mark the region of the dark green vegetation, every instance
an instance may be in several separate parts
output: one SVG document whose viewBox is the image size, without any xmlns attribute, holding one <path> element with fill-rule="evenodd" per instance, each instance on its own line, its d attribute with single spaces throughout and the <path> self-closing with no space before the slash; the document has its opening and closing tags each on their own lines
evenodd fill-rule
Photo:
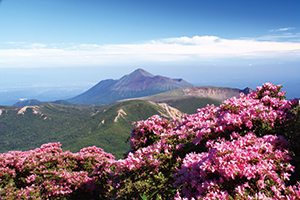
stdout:
<svg viewBox="0 0 300 200">
<path fill-rule="evenodd" d="M 18 107 L 29 106 L 38 105 L 36 104 L 41 104 L 42 102 L 38 100 L 34 99 L 32 99 L 28 100 L 20 101 L 14 104 L 13 106 Z"/>
<path fill-rule="evenodd" d="M 20 101 L 16 103 L 12 106 L 17 107 L 31 106 L 40 104 L 45 103 L 35 99 L 30 99 L 32 100 L 26 100 Z M 71 103 L 64 100 L 57 100 L 55 101 L 48 102 L 51 103 L 62 105 L 72 105 Z"/>
<path fill-rule="evenodd" d="M 91 105 L 87 106 L 79 105 L 62 105 L 51 103 L 45 103 L 33 106 L 20 108 L 12 107 L 1 107 L 0 124 L 0 152 L 5 152 L 13 150 L 27 150 L 39 147 L 44 143 L 53 142 L 60 142 L 64 151 L 69 150 L 72 152 L 76 152 L 85 147 L 94 145 L 102 148 L 107 152 L 113 153 L 117 158 L 121 158 L 125 152 L 129 150 L 130 146 L 126 140 L 130 137 L 133 122 L 146 119 L 151 116 L 157 114 L 167 117 L 172 117 L 169 112 L 157 104 L 144 100 L 127 100 L 125 101 L 117 102 L 107 105 Z M 185 98 L 174 98 L 174 100 L 169 99 L 168 103 L 174 107 L 179 108 L 180 111 L 186 113 L 195 113 L 198 108 L 213 103 L 217 104 L 220 100 L 205 98 L 187 97 Z"/>
<path fill-rule="evenodd" d="M 20 109 L 14 108 L 2 108 L 2 113 L 0 117 L 0 151 L 3 152 L 10 150 L 27 150 L 36 148 L 45 143 L 52 142 L 61 142 L 64 150 L 69 150 L 73 152 L 78 151 L 84 147 L 95 145 L 104 149 L 105 151 L 114 153 L 117 157 L 129 150 L 129 143 L 124 143 L 130 135 L 132 125 L 132 121 L 136 121 L 142 119 L 147 119 L 150 115 L 159 114 L 158 107 L 144 101 L 126 101 L 115 105 L 97 106 L 66 106 L 50 103 L 46 103 L 35 106 Z M 123 113 L 116 122 L 114 121 L 121 107 L 126 114 Z"/>
<path fill-rule="evenodd" d="M 50 103 L 45 103 L 40 105 L 29 107 L 25 110 L 26 107 L 21 108 L 3 107 L 1 110 L 2 112 L 0 116 L 0 148 L 1 152 L 9 150 L 26 150 L 35 148 L 42 144 L 49 142 L 57 142 L 63 139 L 67 132 L 71 134 L 75 132 L 80 127 L 84 126 L 84 118 L 96 110 L 101 108 L 89 106 L 84 107 L 76 106 L 62 106 Z"/>
<path fill-rule="evenodd" d="M 219 106 L 222 102 L 223 101 L 219 99 L 215 99 L 207 97 L 203 97 L 189 96 L 190 97 L 185 97 L 181 99 L 168 100 L 164 102 L 166 103 L 172 107 L 174 107 L 181 111 L 185 112 L 183 113 L 191 114 L 196 113 L 198 108 L 202 108 L 208 105 L 206 104 L 210 104 L 209 105 L 213 104 L 217 106 Z"/>
</svg>

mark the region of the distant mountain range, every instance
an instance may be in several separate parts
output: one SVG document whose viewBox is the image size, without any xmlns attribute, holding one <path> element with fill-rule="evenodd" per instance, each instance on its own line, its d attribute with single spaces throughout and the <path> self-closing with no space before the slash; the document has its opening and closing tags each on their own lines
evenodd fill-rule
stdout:
<svg viewBox="0 0 300 200">
<path fill-rule="evenodd" d="M 68 150 L 76 152 L 85 147 L 91 146 L 95 145 L 102 148 L 107 152 L 113 153 L 118 158 L 122 158 L 122 156 L 130 147 L 129 143 L 124 142 L 130 137 L 133 121 L 144 120 L 153 115 L 157 114 L 166 118 L 180 117 L 184 113 L 196 113 L 198 108 L 204 107 L 208 104 L 214 104 L 218 107 L 223 100 L 208 97 L 190 96 L 185 94 L 182 88 L 151 96 L 144 97 L 137 99 L 128 99 L 114 102 L 110 104 L 100 105 L 77 105 L 73 104 L 69 105 L 64 101 L 58 101 L 51 103 L 42 103 L 38 101 L 32 101 L 32 103 L 40 103 L 37 105 L 33 105 L 20 107 L 4 106 L 0 106 L 0 152 L 5 152 L 13 150 L 27 150 L 36 148 L 45 143 L 52 142 L 60 142 L 64 150 Z"/>
<path fill-rule="evenodd" d="M 21 101 L 13 106 L 0 106 L 0 152 L 4 152 L 12 150 L 27 150 L 36 148 L 45 143 L 52 142 L 61 142 L 64 150 L 68 150 L 75 152 L 82 148 L 95 145 L 102 148 L 107 152 L 112 153 L 119 158 L 130 148 L 129 143 L 124 143 L 130 136 L 133 121 L 144 120 L 153 115 L 156 114 L 166 118 L 180 117 L 183 113 L 196 113 L 198 108 L 204 107 L 208 104 L 220 105 L 224 99 L 230 98 L 234 96 L 238 96 L 241 91 L 247 94 L 253 90 L 246 88 L 242 90 L 231 88 L 207 86 L 194 86 L 181 79 L 173 79 L 161 76 L 155 76 L 141 69 L 138 69 L 131 73 L 117 80 L 110 79 L 101 81 L 89 90 L 73 98 L 67 100 L 60 100 L 52 102 L 42 102 L 35 99 L 31 100 Z"/>
<path fill-rule="evenodd" d="M 31 106 L 40 104 L 45 103 L 47 102 L 43 102 L 36 99 L 30 99 L 32 100 L 27 100 L 19 101 L 12 106 L 14 107 L 18 107 Z M 64 100 L 55 100 L 57 101 L 52 101 L 47 103 L 52 103 L 62 105 L 71 105 L 71 103 Z"/>
<path fill-rule="evenodd" d="M 240 92 L 247 94 L 252 91 L 249 87 L 242 90 L 234 88 L 207 86 L 195 86 L 181 79 L 173 79 L 161 76 L 155 76 L 142 69 L 138 69 L 128 75 L 126 75 L 117 80 L 109 79 L 103 80 L 85 92 L 70 99 L 53 101 L 51 103 L 63 105 L 77 104 L 82 105 L 102 105 L 112 103 L 120 100 L 136 98 L 140 98 L 157 102 L 163 102 L 171 99 L 178 98 L 182 99 L 192 95 L 194 98 L 207 97 L 224 100 L 234 96 L 238 96 Z M 20 101 L 12 106 L 19 107 L 36 105 L 44 103 L 35 99 Z M 163 94 L 168 91 L 170 91 L 170 93 Z"/>
<path fill-rule="evenodd" d="M 101 81 L 93 87 L 87 91 L 79 95 L 67 100 L 69 102 L 73 104 L 80 104 L 89 105 L 96 104 L 94 105 L 102 104 L 106 104 L 114 102 L 118 100 L 152 95 L 168 91 L 186 87 L 192 87 L 193 85 L 187 82 L 182 79 L 173 79 L 161 76 L 155 76 L 146 71 L 142 69 L 138 69 L 128 75 L 126 75 L 121 78 L 117 80 L 109 79 Z"/>
</svg>

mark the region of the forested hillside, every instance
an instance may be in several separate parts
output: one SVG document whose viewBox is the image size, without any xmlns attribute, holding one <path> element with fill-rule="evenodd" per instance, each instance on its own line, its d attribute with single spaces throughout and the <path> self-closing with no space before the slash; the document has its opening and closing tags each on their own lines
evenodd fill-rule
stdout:
<svg viewBox="0 0 300 200">
<path fill-rule="evenodd" d="M 133 100 L 131 101 L 126 101 L 103 106 L 95 106 L 61 105 L 50 103 L 45 103 L 33 106 L 26 106 L 22 108 L 6 107 L 1 107 L 0 124 L 0 151 L 3 152 L 14 150 L 27 150 L 36 148 L 45 143 L 52 142 L 61 142 L 63 150 L 69 150 L 73 152 L 77 152 L 84 147 L 95 145 L 101 147 L 106 151 L 112 153 L 118 157 L 120 157 L 129 150 L 130 146 L 126 141 L 130 135 L 133 121 L 145 119 L 155 114 L 159 114 L 166 117 L 171 117 L 167 110 L 156 104 L 141 100 Z"/>
</svg>

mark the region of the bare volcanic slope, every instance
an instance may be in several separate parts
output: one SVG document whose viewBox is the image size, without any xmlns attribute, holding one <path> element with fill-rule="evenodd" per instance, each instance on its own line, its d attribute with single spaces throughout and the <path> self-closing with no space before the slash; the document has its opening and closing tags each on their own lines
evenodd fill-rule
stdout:
<svg viewBox="0 0 300 200">
<path fill-rule="evenodd" d="M 224 87 L 204 86 L 195 86 L 193 87 L 182 88 L 150 96 L 143 97 L 137 98 L 144 100 L 152 101 L 156 103 L 166 103 L 171 106 L 176 108 L 185 113 L 191 114 L 196 112 L 198 108 L 204 107 L 208 104 L 213 104 L 217 106 L 221 104 L 223 100 L 228 99 L 232 97 L 238 97 L 240 93 L 248 94 L 254 90 L 247 87 L 243 90 L 235 88 Z"/>
<path fill-rule="evenodd" d="M 117 80 L 109 79 L 100 81 L 100 82 L 87 91 L 66 101 L 75 104 L 82 104 L 87 105 L 96 104 L 106 104 L 114 102 L 120 100 L 124 99 L 140 97 L 152 95 L 168 91 L 186 87 L 192 87 L 193 85 L 187 82 L 182 79 L 172 79 L 167 77 L 159 76 L 155 76 L 146 71 L 142 69 L 138 69 L 128 75 L 126 75 L 121 78 Z"/>
<path fill-rule="evenodd" d="M 194 86 L 196 87 L 184 88 L 182 90 L 185 96 L 189 96 L 208 97 L 218 99 L 224 99 L 222 100 L 228 99 L 235 96 L 236 97 L 238 97 L 240 92 L 241 93 L 248 94 L 252 92 L 253 90 L 247 87 L 245 89 L 241 90 L 242 89 L 224 87 L 204 86 Z"/>
</svg>

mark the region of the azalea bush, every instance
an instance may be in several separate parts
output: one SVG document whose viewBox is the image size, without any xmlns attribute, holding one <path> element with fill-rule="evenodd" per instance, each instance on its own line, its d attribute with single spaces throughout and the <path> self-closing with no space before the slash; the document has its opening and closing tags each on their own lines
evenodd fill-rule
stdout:
<svg viewBox="0 0 300 200">
<path fill-rule="evenodd" d="M 285 92 L 281 91 L 282 86 L 277 86 L 270 83 L 266 83 L 248 95 L 241 93 L 238 98 L 234 97 L 224 101 L 219 107 L 208 105 L 204 108 L 198 109 L 197 114 L 185 115 L 180 118 L 168 119 L 155 115 L 145 120 L 136 122 L 130 138 L 131 148 L 125 159 L 115 160 L 113 156 L 96 147 L 86 148 L 77 153 L 63 152 L 59 143 L 50 143 L 32 151 L 20 152 L 16 151 L 0 154 L 0 199 L 170 199 L 183 200 L 202 199 L 300 199 L 300 187 L 298 183 L 300 179 L 300 138 L 299 105 L 298 101 L 285 99 Z"/>
<path fill-rule="evenodd" d="M 181 119 L 168 120 L 157 116 L 153 116 L 146 120 L 137 122 L 132 132 L 131 143 L 132 149 L 127 158 L 116 162 L 114 185 L 115 196 L 125 199 L 129 197 L 148 199 L 152 198 L 171 199 L 175 198 L 180 199 L 239 199 L 243 198 L 248 199 L 278 198 L 288 194 L 290 199 L 300 198 L 298 186 L 287 187 L 290 175 L 294 171 L 294 167 L 290 164 L 292 151 L 289 142 L 293 142 L 299 133 L 297 114 L 298 104 L 296 100 L 285 100 L 285 92 L 280 91 L 283 86 L 276 86 L 270 83 L 266 83 L 255 91 L 247 95 L 241 93 L 238 99 L 234 97 L 224 101 L 220 108 L 212 105 L 199 109 L 196 114 L 186 115 Z M 257 148 L 262 145 L 266 145 L 265 149 Z M 283 136 L 289 135 L 288 142 Z M 247 154 L 246 158 L 242 157 Z"/>
<path fill-rule="evenodd" d="M 181 168 L 176 174 L 176 180 L 175 185 L 182 188 L 182 195 L 188 199 L 194 197 L 197 199 L 201 198 L 208 199 L 243 199 L 265 199 L 268 197 L 273 197 L 276 199 L 283 199 L 285 194 L 285 181 L 289 180 L 290 174 L 295 168 L 289 164 L 291 158 L 288 154 L 287 143 L 282 137 L 268 135 L 258 138 L 251 132 L 242 137 L 237 133 L 233 132 L 231 140 L 227 141 L 220 139 L 217 141 L 207 141 L 208 152 L 197 153 L 190 153 L 184 159 Z"/>
<path fill-rule="evenodd" d="M 110 171 L 110 166 L 114 161 L 114 156 L 105 152 L 101 149 L 96 147 L 83 148 L 79 153 L 72 153 L 68 151 L 63 152 L 60 143 L 50 143 L 43 145 L 38 149 L 23 152 L 19 151 L 14 151 L 6 153 L 0 154 L 0 199 L 80 199 L 80 197 L 90 199 L 94 197 L 99 198 L 105 198 L 109 189 L 108 178 Z"/>
</svg>

